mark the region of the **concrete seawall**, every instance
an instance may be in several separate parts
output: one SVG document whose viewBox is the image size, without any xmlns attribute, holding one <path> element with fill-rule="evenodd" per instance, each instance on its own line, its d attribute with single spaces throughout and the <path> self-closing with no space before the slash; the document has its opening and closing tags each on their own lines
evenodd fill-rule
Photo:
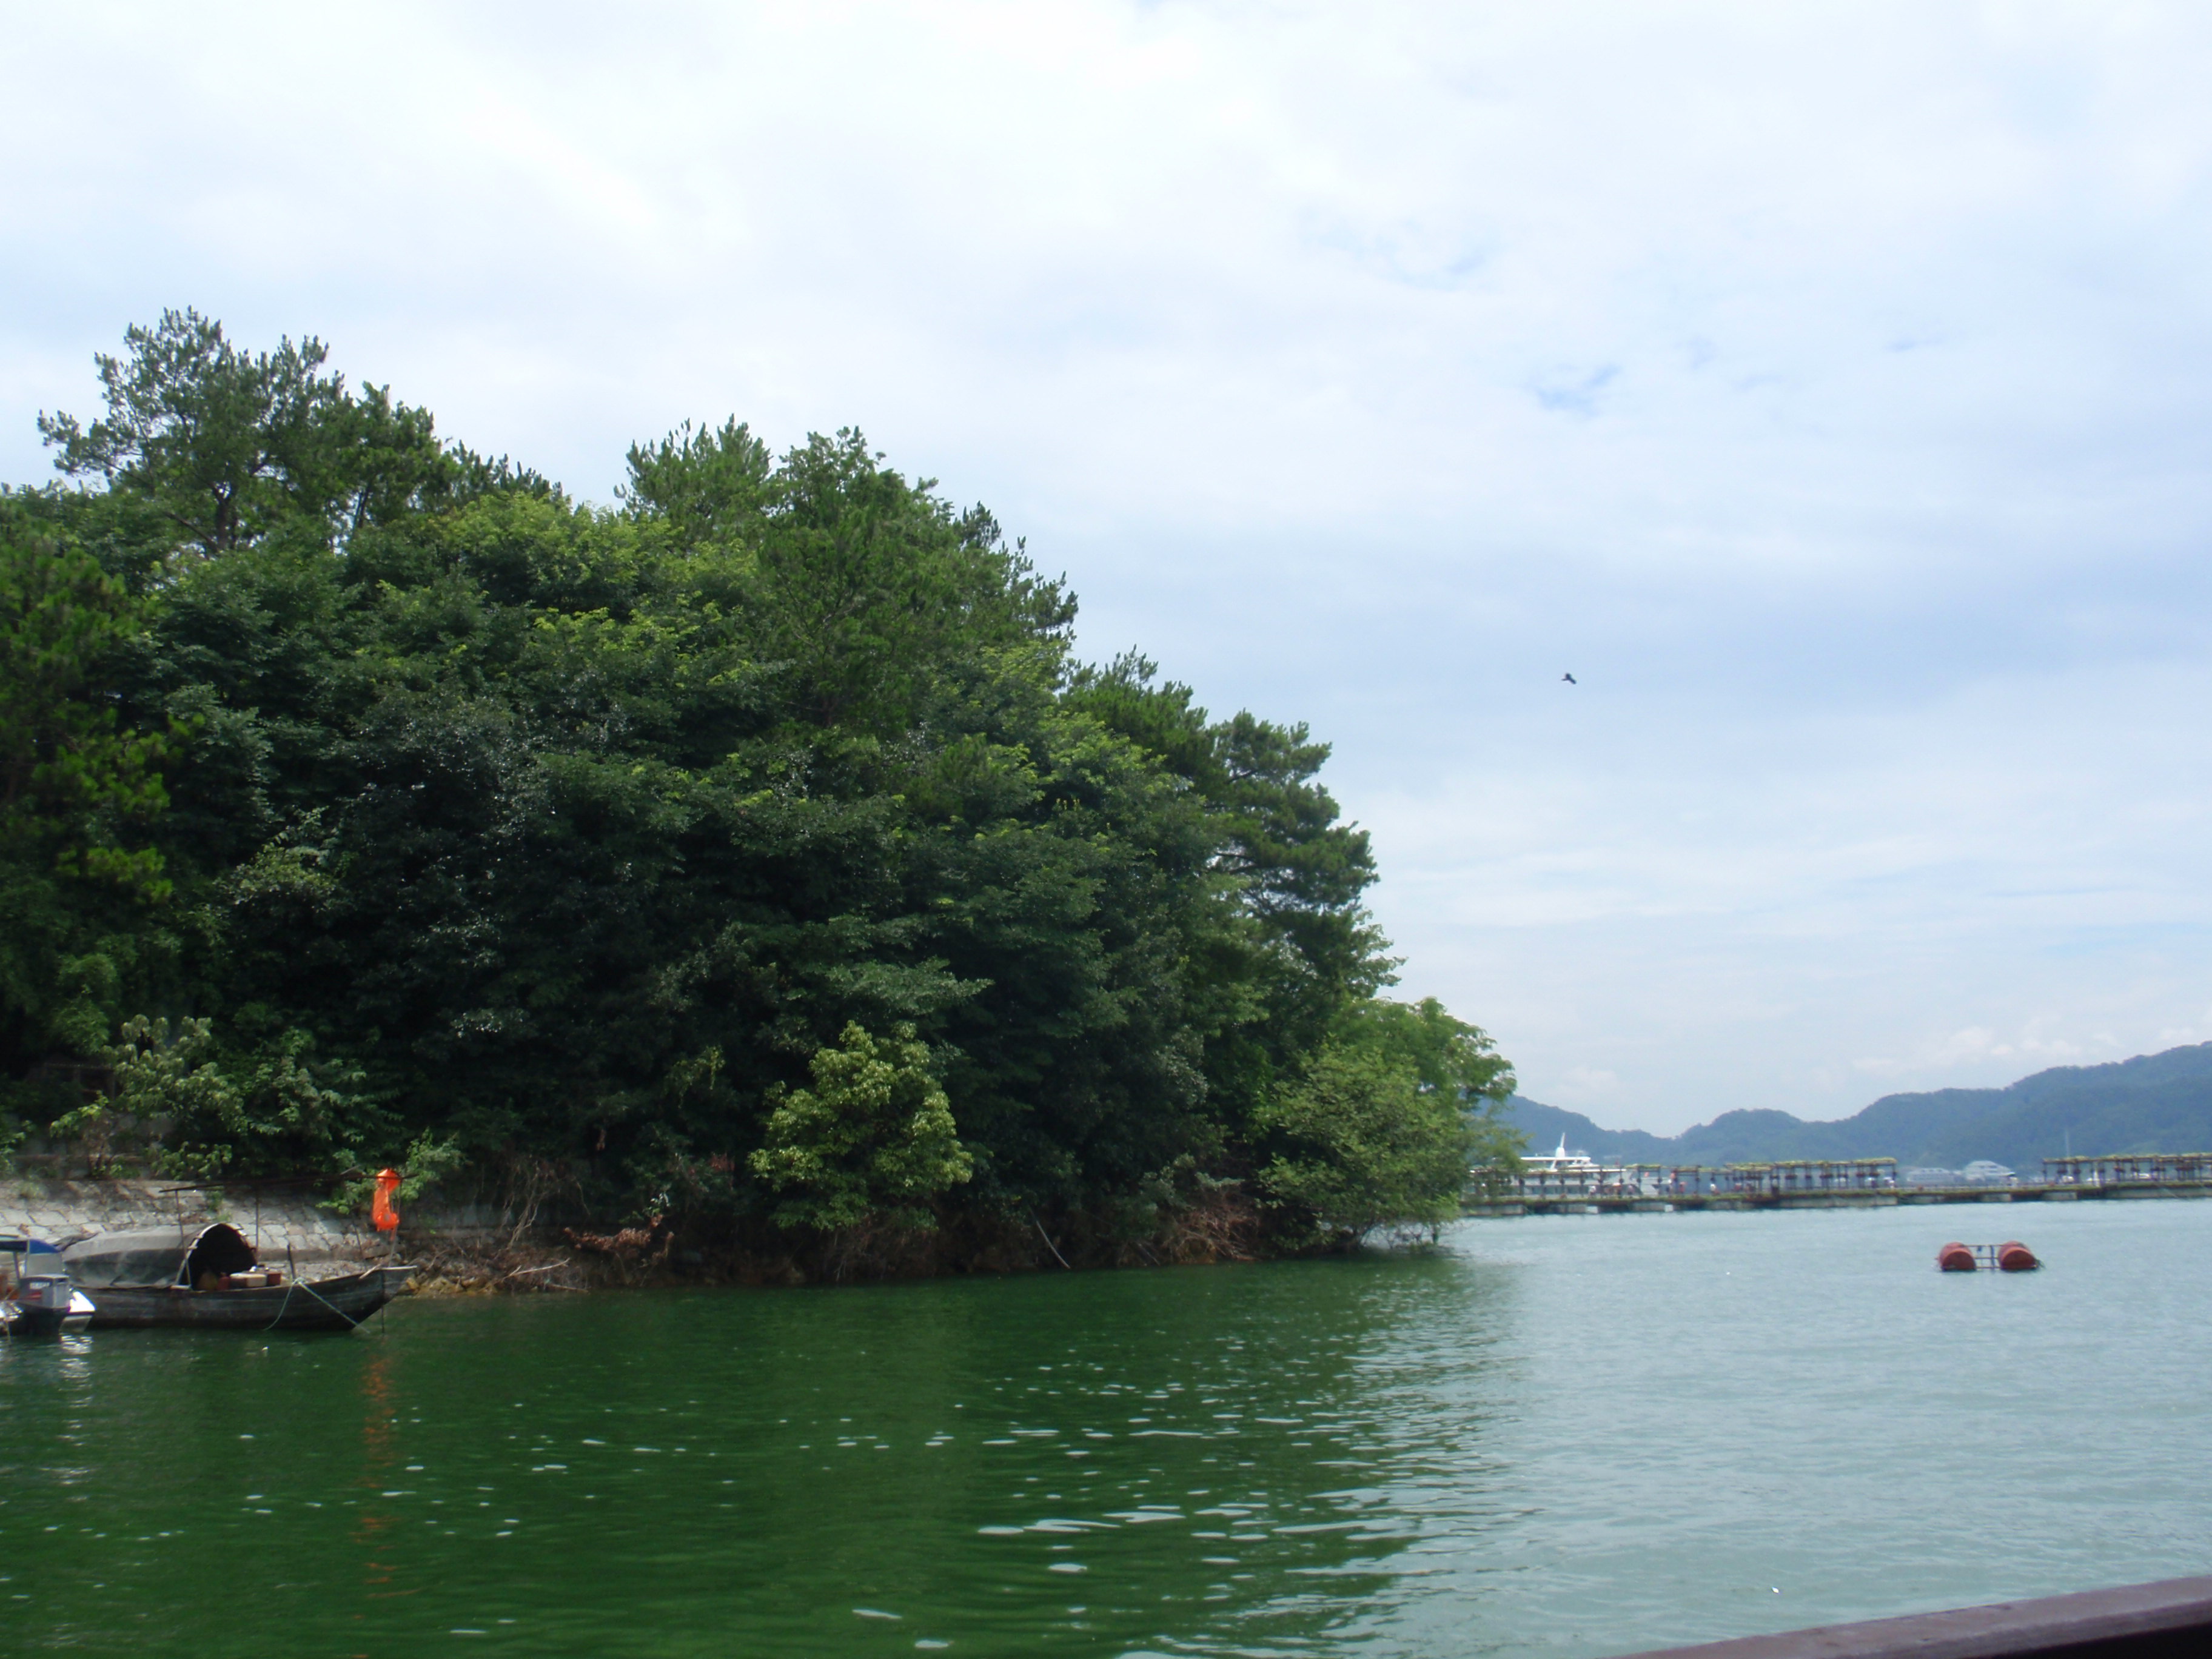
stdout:
<svg viewBox="0 0 2212 1659">
<path fill-rule="evenodd" d="M 318 1194 L 295 1189 L 201 1189 L 156 1179 L 62 1180 L 21 1175 L 0 1177 L 0 1237 L 21 1234 L 59 1244 L 93 1233 L 172 1227 L 195 1229 L 220 1220 L 238 1228 L 270 1262 L 355 1260 L 386 1253 L 389 1242 L 374 1231 L 365 1215 L 337 1215 L 320 1208 Z M 447 1238 L 484 1234 L 493 1218 L 473 1207 L 433 1206 L 411 1206 L 404 1219 L 408 1235 L 429 1231 Z"/>
</svg>

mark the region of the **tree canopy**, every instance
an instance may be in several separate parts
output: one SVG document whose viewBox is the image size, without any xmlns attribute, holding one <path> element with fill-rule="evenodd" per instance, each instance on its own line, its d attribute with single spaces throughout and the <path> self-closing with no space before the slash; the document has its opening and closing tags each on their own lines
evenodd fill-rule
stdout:
<svg viewBox="0 0 2212 1659">
<path fill-rule="evenodd" d="M 1089 1218 L 1109 1232 L 1176 1193 L 1243 1191 L 1267 1239 L 1300 1245 L 1443 1215 L 1477 1161 L 1512 1157 L 1493 1115 L 1512 1078 L 1478 1028 L 1382 997 L 1394 965 L 1361 901 L 1376 876 L 1370 847 L 1316 779 L 1329 751 L 1301 726 L 1210 714 L 1140 656 L 1085 665 L 1073 653 L 1073 598 L 980 507 L 961 509 L 843 430 L 775 453 L 735 421 L 635 446 L 614 506 L 582 505 L 535 474 L 440 439 L 430 414 L 328 373 L 317 340 L 248 354 L 210 320 L 178 312 L 97 361 L 104 415 L 40 417 L 65 483 L 0 490 L 0 1050 L 16 1133 L 76 1109 L 36 1083 L 60 1060 L 110 1066 L 112 1117 L 136 1124 L 141 1158 L 179 1172 L 343 1174 L 433 1146 L 486 1175 L 556 1166 L 582 1205 L 737 1234 Z"/>
</svg>

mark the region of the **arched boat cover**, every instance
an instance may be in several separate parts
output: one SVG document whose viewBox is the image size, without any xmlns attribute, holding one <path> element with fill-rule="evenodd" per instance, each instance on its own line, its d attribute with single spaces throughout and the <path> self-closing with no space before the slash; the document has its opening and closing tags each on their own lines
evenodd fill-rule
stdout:
<svg viewBox="0 0 2212 1659">
<path fill-rule="evenodd" d="M 101 1234 L 70 1245 L 61 1255 L 73 1281 L 82 1287 L 194 1285 L 204 1273 L 230 1273 L 255 1267 L 255 1253 L 242 1235 L 228 1224 L 217 1223 L 195 1230 L 189 1226 Z"/>
<path fill-rule="evenodd" d="M 43 1241 L 17 1237 L 0 1237 L 0 1255 L 57 1255 L 60 1253 L 58 1247 Z"/>
</svg>

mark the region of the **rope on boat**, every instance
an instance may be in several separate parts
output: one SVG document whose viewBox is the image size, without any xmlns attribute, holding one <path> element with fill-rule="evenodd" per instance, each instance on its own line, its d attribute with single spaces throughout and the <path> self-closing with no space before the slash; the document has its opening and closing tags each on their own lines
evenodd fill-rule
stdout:
<svg viewBox="0 0 2212 1659">
<path fill-rule="evenodd" d="M 324 1297 L 309 1285 L 296 1277 L 289 1279 L 287 1295 L 276 1318 L 268 1328 L 272 1331 L 281 1325 L 287 1314 L 294 1292 L 304 1289 L 310 1296 L 347 1322 L 348 1329 L 357 1328 L 365 1320 L 354 1317 Z M 382 1269 L 372 1269 L 380 1273 Z"/>
<path fill-rule="evenodd" d="M 272 1331 L 279 1328 L 287 1314 L 294 1291 L 297 1288 L 299 1281 L 295 1276 L 288 1278 L 287 1295 L 280 1307 L 278 1314 L 267 1329 Z"/>
</svg>

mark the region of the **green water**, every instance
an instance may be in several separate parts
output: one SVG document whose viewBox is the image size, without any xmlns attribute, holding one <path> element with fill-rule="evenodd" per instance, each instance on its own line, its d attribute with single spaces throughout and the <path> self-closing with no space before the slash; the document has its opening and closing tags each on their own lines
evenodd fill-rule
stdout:
<svg viewBox="0 0 2212 1659">
<path fill-rule="evenodd" d="M 379 1332 L 289 1339 L 122 1332 L 0 1345 L 0 1651 L 120 1655 L 626 1656 L 1607 1653 L 1805 1624 L 2211 1571 L 2212 1204 L 2145 1202 L 1765 1215 L 1558 1218 L 1467 1224 L 1433 1256 L 866 1287 L 403 1303 Z M 1935 1246 L 2017 1234 L 2053 1264 L 2033 1277 L 1939 1276 Z"/>
</svg>

